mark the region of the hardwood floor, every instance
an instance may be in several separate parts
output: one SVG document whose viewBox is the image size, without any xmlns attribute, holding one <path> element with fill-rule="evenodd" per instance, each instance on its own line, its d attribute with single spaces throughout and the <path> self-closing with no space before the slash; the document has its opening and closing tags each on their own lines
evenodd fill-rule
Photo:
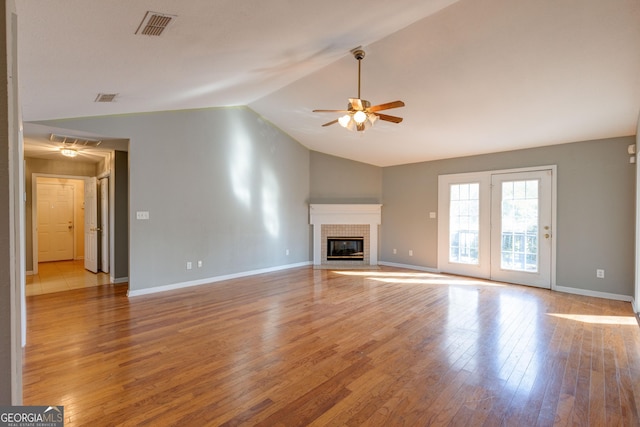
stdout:
<svg viewBox="0 0 640 427">
<path fill-rule="evenodd" d="M 280 426 L 412 426 L 443 425 L 464 426 L 537 425 L 622 426 L 640 425 L 640 330 L 629 303 L 572 295 L 538 289 L 390 268 L 371 271 L 337 271 L 301 268 L 128 299 L 125 285 L 110 285 L 28 297 L 28 342 L 24 356 L 24 405 L 65 405 L 66 426 L 137 425 L 169 426 L 238 425 Z"/>
</svg>

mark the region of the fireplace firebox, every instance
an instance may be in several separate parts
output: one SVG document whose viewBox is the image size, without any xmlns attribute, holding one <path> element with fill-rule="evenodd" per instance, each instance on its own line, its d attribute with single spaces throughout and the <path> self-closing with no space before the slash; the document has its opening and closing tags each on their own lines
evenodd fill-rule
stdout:
<svg viewBox="0 0 640 427">
<path fill-rule="evenodd" d="M 327 237 L 327 260 L 364 260 L 364 237 Z"/>
</svg>

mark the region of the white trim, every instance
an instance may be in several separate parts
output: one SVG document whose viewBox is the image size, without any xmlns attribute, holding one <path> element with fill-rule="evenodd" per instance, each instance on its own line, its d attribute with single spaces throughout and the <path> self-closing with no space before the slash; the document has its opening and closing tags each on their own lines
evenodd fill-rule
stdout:
<svg viewBox="0 0 640 427">
<path fill-rule="evenodd" d="M 576 288 L 563 286 L 555 286 L 554 290 L 560 292 L 585 296 L 601 298 L 605 299 L 622 301 L 633 302 L 634 300 L 632 296 L 623 295 L 604 292 L 595 291 Z"/>
<path fill-rule="evenodd" d="M 379 264 L 380 265 L 392 267 L 402 268 L 414 270 L 423 271 L 431 273 L 439 274 L 441 273 L 437 268 L 433 268 L 413 265 L 389 262 L 380 261 Z"/>
<path fill-rule="evenodd" d="M 127 277 L 115 278 L 114 276 L 110 276 L 110 283 L 115 284 L 127 283 L 129 280 L 129 278 Z"/>
<path fill-rule="evenodd" d="M 285 265 L 249 271 L 214 277 L 200 279 L 155 287 L 136 290 L 129 289 L 127 296 L 132 297 L 185 288 L 195 286 L 210 284 L 217 282 L 256 275 L 266 273 L 312 265 L 310 261 Z"/>
</svg>

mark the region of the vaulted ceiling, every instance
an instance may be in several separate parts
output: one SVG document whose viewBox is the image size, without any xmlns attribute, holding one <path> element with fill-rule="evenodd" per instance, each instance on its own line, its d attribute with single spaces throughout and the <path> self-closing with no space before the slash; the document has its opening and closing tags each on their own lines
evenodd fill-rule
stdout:
<svg viewBox="0 0 640 427">
<path fill-rule="evenodd" d="M 246 105 L 309 149 L 381 166 L 635 134 L 640 106 L 640 2 L 633 0 L 401 0 L 382 2 L 263 0 L 17 0 L 19 27 L 19 78 L 24 121 L 195 108 Z M 349 51 L 361 45 L 367 54 L 362 63 L 362 97 L 374 104 L 403 99 L 407 106 L 387 112 L 405 118 L 401 124 L 378 122 L 366 132 L 350 132 L 336 124 L 325 128 L 320 125 L 337 118 L 337 114 L 311 112 L 315 109 L 345 109 L 348 98 L 357 96 L 357 62 Z M 173 17 L 161 36 L 135 34 L 148 10 Z M 98 94 L 117 94 L 114 102 L 95 102 Z"/>
</svg>

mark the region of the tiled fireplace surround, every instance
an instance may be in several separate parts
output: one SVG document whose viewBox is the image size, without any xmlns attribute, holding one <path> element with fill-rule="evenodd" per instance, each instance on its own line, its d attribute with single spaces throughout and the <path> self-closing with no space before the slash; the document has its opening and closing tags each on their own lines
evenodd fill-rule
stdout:
<svg viewBox="0 0 640 427">
<path fill-rule="evenodd" d="M 378 262 L 378 227 L 381 223 L 381 204 L 310 204 L 310 222 L 313 226 L 313 260 L 314 268 L 352 268 L 372 266 L 376 266 Z M 327 260 L 327 237 L 364 237 L 364 260 Z"/>
</svg>

